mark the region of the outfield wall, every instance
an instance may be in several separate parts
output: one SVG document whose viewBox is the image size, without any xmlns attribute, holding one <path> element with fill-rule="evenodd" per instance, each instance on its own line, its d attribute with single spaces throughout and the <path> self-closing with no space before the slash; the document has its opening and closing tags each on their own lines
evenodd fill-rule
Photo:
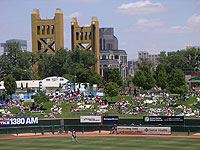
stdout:
<svg viewBox="0 0 200 150">
<path fill-rule="evenodd" d="M 57 118 L 59 119 L 39 119 L 39 121 L 38 125 L 76 125 L 74 124 L 78 125 L 83 124 L 85 123 L 80 123 L 80 119 L 77 118 L 67 119 L 62 118 L 64 119 Z M 119 117 L 118 125 L 132 125 L 130 124 L 138 125 L 158 125 L 161 123 L 146 123 L 144 124 L 143 119 L 120 119 Z M 184 119 L 184 123 L 182 124 L 187 125 L 200 125 L 200 119 Z M 161 125 L 176 125 L 178 124 L 168 123 L 164 123 Z M 105 122 L 103 123 L 99 123 L 102 124 L 111 124 L 115 125 L 114 124 L 113 122 Z M 63 120 L 63 124 L 62 122 Z"/>
<path fill-rule="evenodd" d="M 34 126 L 35 127 L 37 128 L 37 132 L 41 132 L 43 126 L 45 131 L 46 132 L 51 131 L 53 126 L 54 126 L 56 131 L 63 127 L 62 130 L 67 130 L 63 128 L 65 128 L 66 126 L 69 131 L 73 128 L 78 131 L 83 131 L 81 132 L 87 131 L 104 130 L 108 130 L 109 132 L 114 125 L 115 124 L 111 122 L 101 123 L 80 123 L 80 119 L 39 119 L 39 121 L 37 125 L 30 125 L 34 128 L 31 129 L 27 128 L 29 125 L 18 125 L 13 126 L 7 125 L 2 125 L 1 124 L 0 129 L 6 127 L 4 128 L 15 127 L 20 127 L 19 129 L 20 133 L 33 132 L 35 132 Z M 182 125 L 172 124 L 162 124 L 143 123 L 143 119 L 119 119 L 117 126 L 118 125 L 125 125 L 130 126 L 128 125 L 134 124 L 134 126 L 139 126 L 143 127 L 148 126 L 155 127 L 153 126 L 166 127 L 171 127 L 171 131 L 174 132 L 200 132 L 200 119 L 185 119 L 184 123 Z M 6 133 L 10 134 L 8 133 L 16 132 L 16 129 L 8 129 L 10 130 L 6 130 Z M 1 131 L 0 134 L 3 133 L 5 133 L 5 129 L 2 133 Z"/>
<path fill-rule="evenodd" d="M 188 131 L 188 129 L 187 127 L 184 127 L 184 125 L 191 126 L 200 125 L 200 119 L 184 119 L 184 123 L 182 124 L 165 123 L 160 126 L 171 126 L 172 128 L 172 132 L 181 132 Z M 84 123 L 80 123 L 80 119 L 63 119 L 64 120 L 64 124 L 61 124 L 61 121 L 62 119 L 41 119 L 43 120 L 39 120 L 39 125 L 84 125 Z M 159 125 L 159 123 L 145 123 L 144 124 L 143 119 L 119 119 L 118 124 L 119 125 L 129 125 L 133 124 L 136 125 L 149 126 Z M 196 127 L 191 127 L 190 129 L 189 127 L 190 132 L 197 132 L 199 130 L 200 133 L 200 128 Z M 104 125 L 114 125 L 114 123 L 110 122 L 106 122 L 108 123 L 102 123 L 103 126 Z M 91 128 L 89 125 L 89 127 L 86 127 L 86 129 L 91 130 L 95 130 L 98 128 L 94 127 Z M 104 128 L 107 130 L 111 129 L 109 128 L 111 127 Z M 101 124 L 97 123 L 94 125 L 101 125 Z M 82 130 L 79 126 L 77 129 Z M 180 125 L 181 126 L 176 126 L 176 125 Z M 91 129 L 93 128 L 95 129 Z"/>
</svg>

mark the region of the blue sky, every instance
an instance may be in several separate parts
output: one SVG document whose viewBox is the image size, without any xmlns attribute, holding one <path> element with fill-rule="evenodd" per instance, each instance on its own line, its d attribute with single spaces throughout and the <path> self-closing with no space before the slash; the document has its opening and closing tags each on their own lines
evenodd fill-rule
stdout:
<svg viewBox="0 0 200 150">
<path fill-rule="evenodd" d="M 39 9 L 41 19 L 49 18 L 49 19 L 53 18 L 56 8 L 61 8 L 64 15 L 64 41 L 65 48 L 71 48 L 70 39 L 70 22 L 72 17 L 77 17 L 78 19 L 79 25 L 90 24 L 92 17 L 98 17 L 100 27 L 113 27 L 119 42 L 119 49 L 124 49 L 127 51 L 129 59 L 137 58 L 139 50 L 145 50 L 154 54 L 158 53 L 162 50 L 169 51 L 173 51 L 186 48 L 186 46 L 200 46 L 200 0 L 0 0 L 0 43 L 2 43 L 9 39 L 26 39 L 28 42 L 28 50 L 31 50 L 31 11 L 34 9 Z"/>
</svg>

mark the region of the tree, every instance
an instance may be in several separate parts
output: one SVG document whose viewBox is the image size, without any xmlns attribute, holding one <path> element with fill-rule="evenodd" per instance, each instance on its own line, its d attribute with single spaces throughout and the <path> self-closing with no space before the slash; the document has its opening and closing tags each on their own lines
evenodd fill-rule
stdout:
<svg viewBox="0 0 200 150">
<path fill-rule="evenodd" d="M 70 81 L 71 83 L 75 83 L 76 81 L 75 76 L 69 74 L 65 74 L 61 77 L 63 77 Z"/>
<path fill-rule="evenodd" d="M 16 64 L 17 66 L 19 63 L 20 55 L 22 51 L 21 52 L 19 43 L 13 42 L 11 43 L 6 43 L 4 51 L 4 54 L 2 55 L 6 56 L 13 66 L 14 65 Z"/>
<path fill-rule="evenodd" d="M 6 94 L 10 95 L 10 96 L 15 93 L 17 86 L 15 78 L 12 78 L 14 77 L 10 74 L 8 75 L 4 78 L 4 85 L 6 92 Z"/>
<path fill-rule="evenodd" d="M 118 68 L 114 68 L 112 69 L 111 69 L 109 73 L 109 77 L 108 81 L 110 82 L 114 82 L 117 83 L 118 86 L 122 86 L 122 79 L 120 71 Z"/>
<path fill-rule="evenodd" d="M 159 59 L 158 57 L 159 62 L 163 65 L 165 69 L 167 74 L 172 73 L 172 70 L 176 68 L 179 69 L 180 69 L 186 74 L 193 73 L 197 71 L 200 71 L 200 49 L 198 48 L 189 48 L 185 50 L 178 50 L 175 52 L 169 52 L 168 55 L 163 50 L 159 55 Z"/>
<path fill-rule="evenodd" d="M 104 91 L 106 95 L 107 96 L 111 97 L 111 101 L 112 101 L 112 97 L 117 96 L 119 92 L 118 86 L 117 83 L 111 82 L 110 82 L 106 84 L 104 90 Z"/>
<path fill-rule="evenodd" d="M 10 74 L 11 74 L 12 70 L 12 65 L 10 61 L 7 59 L 9 58 L 7 58 L 3 55 L 1 56 L 0 57 L 0 73 L 2 78 L 7 75 Z"/>
<path fill-rule="evenodd" d="M 149 66 L 147 67 L 151 68 L 153 67 L 153 63 L 147 59 L 141 58 L 140 59 L 138 64 L 137 62 L 138 69 L 143 70 L 144 70 L 144 67 Z"/>
<path fill-rule="evenodd" d="M 130 87 L 131 82 L 132 84 L 133 77 L 129 75 L 127 75 L 126 78 L 127 79 L 123 82 L 123 86 L 126 87 Z"/>
<path fill-rule="evenodd" d="M 136 71 L 136 72 L 133 78 L 133 83 L 137 86 L 141 87 L 145 90 L 148 90 L 152 88 L 153 86 L 154 88 L 155 82 L 155 81 L 153 77 L 153 73 L 150 69 L 149 66 L 143 66 L 142 70 L 140 70 Z"/>
<path fill-rule="evenodd" d="M 98 59 L 96 58 L 93 52 L 89 50 L 87 51 L 82 50 L 83 54 L 82 53 L 84 67 L 89 69 L 90 67 L 91 69 L 91 66 L 95 65 Z"/>
<path fill-rule="evenodd" d="M 155 81 L 153 77 L 153 72 L 151 71 L 149 66 L 144 66 L 144 70 L 142 71 L 144 71 L 145 81 L 143 84 L 143 88 L 144 90 L 148 90 L 155 86 Z"/>
<path fill-rule="evenodd" d="M 5 53 L 1 56 L 0 57 L 0 71 L 1 77 L 3 77 L 9 74 L 13 74 L 12 75 L 16 80 L 29 79 L 35 79 L 35 75 L 32 70 L 32 68 L 34 57 L 35 56 L 32 52 L 24 51 L 20 50 L 20 48 L 19 43 L 15 43 L 7 43 L 5 46 Z"/>
<path fill-rule="evenodd" d="M 43 54 L 45 53 L 41 54 L 39 52 L 40 57 L 39 55 L 40 59 L 37 61 L 38 69 L 38 76 L 43 79 L 44 78 L 48 77 L 52 75 L 52 70 L 55 68 L 52 68 L 52 59 L 53 55 L 49 54 Z"/>
<path fill-rule="evenodd" d="M 174 69 L 173 72 L 172 76 L 171 85 L 173 88 L 176 87 L 178 87 L 186 84 L 185 77 L 185 76 L 182 70 L 178 69 Z"/>
<path fill-rule="evenodd" d="M 51 63 L 51 69 L 52 67 L 51 72 L 52 75 L 61 76 L 66 73 L 64 67 L 63 67 L 67 60 L 67 54 L 68 56 L 67 49 L 62 49 L 64 48 L 57 50 L 55 54 L 55 55 L 52 56 Z"/>
<path fill-rule="evenodd" d="M 170 81 L 170 90 L 171 92 L 175 92 L 175 94 L 178 90 L 180 94 L 181 93 L 183 93 L 180 91 L 184 91 L 186 89 L 185 86 L 186 88 L 186 83 L 184 74 L 182 70 L 178 69 L 174 69 L 172 74 L 170 78 L 171 78 Z"/>
<path fill-rule="evenodd" d="M 159 64 L 156 69 L 155 74 L 156 85 L 160 87 L 161 87 L 162 90 L 166 88 L 168 84 L 167 85 L 167 80 L 168 80 L 166 72 L 162 64 Z"/>
<path fill-rule="evenodd" d="M 109 81 L 109 75 L 111 71 L 112 70 L 108 68 L 104 68 L 106 69 L 103 69 L 103 78 L 105 83 L 108 83 Z"/>
<path fill-rule="evenodd" d="M 33 94 L 33 98 L 36 102 L 40 103 L 44 102 L 48 102 L 50 98 L 48 97 L 50 96 L 46 96 L 48 95 L 41 93 L 43 92 L 38 92 L 40 93 L 36 93 L 34 96 Z"/>
<path fill-rule="evenodd" d="M 97 58 L 95 57 L 93 52 L 91 51 L 85 51 L 77 48 L 73 50 L 69 50 L 68 53 L 68 55 L 67 55 L 65 64 L 64 64 L 62 69 L 66 72 L 64 73 L 67 74 L 75 75 L 79 72 L 78 71 L 84 68 L 89 69 L 91 69 L 92 66 L 96 64 L 97 60 Z"/>
<path fill-rule="evenodd" d="M 83 83 L 100 84 L 102 83 L 102 77 L 97 73 L 96 72 L 89 69 L 82 69 L 78 71 L 77 74 L 77 78 L 78 82 Z"/>
<path fill-rule="evenodd" d="M 181 96 L 186 93 L 187 93 L 188 90 L 186 85 L 181 85 L 183 86 L 176 87 L 173 89 L 176 94 L 180 94 Z"/>
<path fill-rule="evenodd" d="M 139 71 L 136 71 L 132 80 L 132 82 L 133 82 L 135 86 L 142 87 L 143 87 L 144 81 L 145 83 L 145 79 L 144 72 L 141 70 L 137 70 Z"/>
</svg>

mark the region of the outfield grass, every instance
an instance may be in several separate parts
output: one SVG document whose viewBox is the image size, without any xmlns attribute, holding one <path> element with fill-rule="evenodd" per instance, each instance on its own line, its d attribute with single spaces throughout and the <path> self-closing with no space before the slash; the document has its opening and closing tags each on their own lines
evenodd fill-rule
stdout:
<svg viewBox="0 0 200 150">
<path fill-rule="evenodd" d="M 84 150 L 94 150 L 92 149 L 99 150 L 199 150 L 200 144 L 199 139 L 197 138 L 167 138 L 161 137 L 163 138 L 157 137 L 78 137 L 78 142 L 72 142 L 70 137 L 51 137 L 49 138 L 30 138 L 18 139 L 0 140 L 0 150 L 77 150 L 75 149 Z"/>
<path fill-rule="evenodd" d="M 5 136 L 13 136 L 15 135 L 9 134 L 0 134 L 0 137 Z"/>
</svg>

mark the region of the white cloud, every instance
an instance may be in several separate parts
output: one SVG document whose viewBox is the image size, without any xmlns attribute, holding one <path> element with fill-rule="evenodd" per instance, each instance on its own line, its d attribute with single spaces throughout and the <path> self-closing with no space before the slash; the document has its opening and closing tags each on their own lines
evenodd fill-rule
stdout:
<svg viewBox="0 0 200 150">
<path fill-rule="evenodd" d="M 147 1 L 141 1 L 135 2 L 125 3 L 121 5 L 117 8 L 117 12 L 124 14 L 131 15 L 148 14 L 152 13 L 163 12 L 165 9 L 161 3 L 153 3 L 149 0 L 145 0 Z"/>
<path fill-rule="evenodd" d="M 177 34 L 181 34 L 188 33 L 192 32 L 192 28 L 191 28 L 187 26 L 172 26 L 165 28 L 156 29 L 152 32 L 162 33 Z"/>
<path fill-rule="evenodd" d="M 128 31 L 133 32 L 149 32 L 153 30 L 155 26 L 156 27 L 163 26 L 165 24 L 163 20 L 162 22 L 162 20 L 157 18 L 155 19 L 147 19 L 141 18 L 143 19 L 140 19 L 134 23 L 132 23 L 134 24 L 125 31 L 130 32 Z"/>
<path fill-rule="evenodd" d="M 151 27 L 160 26 L 164 25 L 164 21 L 163 21 L 159 19 L 139 19 L 136 23 L 136 25 L 141 26 Z"/>
<path fill-rule="evenodd" d="M 163 29 L 159 29 L 155 31 L 167 33 L 181 34 L 185 33 L 198 32 L 200 31 L 200 14 L 193 14 L 193 15 L 189 17 L 185 25 L 181 26 L 173 26 Z"/>
<path fill-rule="evenodd" d="M 198 28 L 199 30 L 200 22 L 200 14 L 194 14 L 190 17 L 189 18 L 187 22 L 188 26 L 190 26 L 194 28 L 194 29 Z"/>
<path fill-rule="evenodd" d="M 129 27 L 126 29 L 125 28 L 125 32 L 149 32 L 150 30 L 150 29 L 143 26 L 138 26 L 134 24 L 133 25 Z"/>
<path fill-rule="evenodd" d="M 65 17 L 66 19 L 70 19 L 76 17 L 77 18 L 81 16 L 81 13 L 79 12 L 74 12 Z"/>
<path fill-rule="evenodd" d="M 148 32 L 159 33 L 176 34 L 182 34 L 196 32 L 200 32 L 200 14 L 192 14 L 194 15 L 190 16 L 184 25 L 175 25 L 167 27 L 160 27 L 162 26 L 166 23 L 165 22 L 159 19 L 140 19 L 125 31 L 130 32 Z M 155 27 L 157 28 L 154 28 Z"/>
</svg>

